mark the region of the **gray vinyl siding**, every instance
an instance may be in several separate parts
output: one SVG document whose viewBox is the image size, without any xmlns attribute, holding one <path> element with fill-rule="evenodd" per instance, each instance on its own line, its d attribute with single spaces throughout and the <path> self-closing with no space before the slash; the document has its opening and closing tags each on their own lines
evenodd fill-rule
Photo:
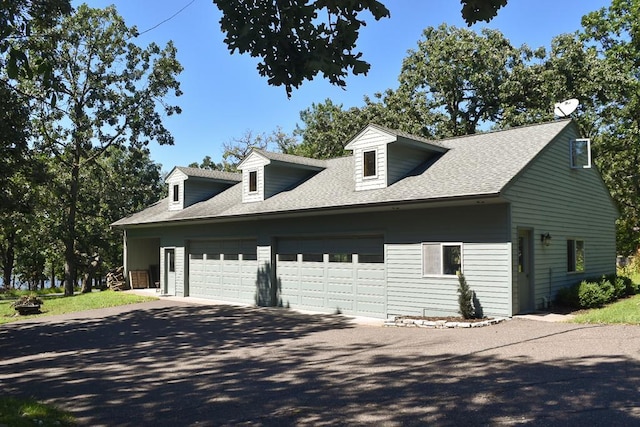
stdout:
<svg viewBox="0 0 640 427">
<path fill-rule="evenodd" d="M 508 240 L 508 205 L 499 204 L 490 206 L 437 209 L 422 212 L 416 217 L 401 217 L 387 236 L 386 252 L 387 278 L 387 316 L 408 315 L 456 315 L 458 311 L 457 292 L 459 282 L 457 276 L 424 276 L 422 268 L 422 243 L 462 243 L 462 269 L 469 285 L 476 294 L 485 315 L 496 316 L 511 316 L 511 244 Z M 403 223 L 413 224 L 411 228 L 399 227 Z"/>
<path fill-rule="evenodd" d="M 264 191 L 264 197 L 267 198 L 287 189 L 302 181 L 315 172 L 307 170 L 296 169 L 291 167 L 280 167 L 269 164 L 264 169 L 265 176 Z"/>
<path fill-rule="evenodd" d="M 570 141 L 578 136 L 571 125 L 554 140 L 504 192 L 504 196 L 512 202 L 512 238 L 517 242 L 518 228 L 533 230 L 534 269 L 535 287 L 534 295 L 536 307 L 541 307 L 544 301 L 554 300 L 558 290 L 585 278 L 614 273 L 616 249 L 615 234 L 615 223 L 618 213 L 596 168 L 574 169 L 570 168 Z M 585 271 L 581 273 L 567 273 L 567 239 L 583 240 L 585 244 Z M 517 283 L 518 244 L 514 244 L 512 256 L 513 280 Z M 549 233 L 552 237 L 551 245 L 547 247 L 540 243 L 540 234 Z M 514 286 L 513 301 L 515 313 L 518 308 L 517 286 Z"/>
<path fill-rule="evenodd" d="M 264 171 L 264 165 L 269 162 L 261 156 L 254 154 L 246 158 L 243 163 L 242 176 L 242 203 L 256 202 L 264 200 L 264 190 L 265 186 Z M 249 173 L 256 170 L 257 174 L 257 192 L 249 192 Z"/>
<path fill-rule="evenodd" d="M 191 178 L 185 182 L 184 189 L 184 207 L 187 207 L 198 202 L 205 200 L 223 191 L 232 184 L 225 184 L 195 180 Z"/>
<path fill-rule="evenodd" d="M 359 147 L 354 149 L 353 155 L 355 163 L 355 185 L 356 191 L 369 190 L 383 188 L 387 187 L 387 177 L 386 160 L 387 144 L 370 147 Z M 364 177 L 364 151 L 376 151 L 376 175 L 374 176 Z"/>
<path fill-rule="evenodd" d="M 414 149 L 396 144 L 391 144 L 388 146 L 387 165 L 387 183 L 390 185 L 405 177 L 410 172 L 420 165 L 425 163 L 429 157 L 433 156 L 433 153 L 429 153 L 422 150 Z"/>
<path fill-rule="evenodd" d="M 162 232 L 161 247 L 176 247 L 176 266 L 177 288 L 182 291 L 185 265 L 180 263 L 179 252 L 188 240 L 192 253 L 201 242 L 213 239 L 256 239 L 258 261 L 245 279 L 244 299 L 229 294 L 223 296 L 211 295 L 215 299 L 251 303 L 249 287 L 255 296 L 263 296 L 265 282 L 264 267 L 272 267 L 273 286 L 280 287 L 280 302 L 293 308 L 332 312 L 338 309 L 343 313 L 379 317 L 439 312 L 450 315 L 457 314 L 457 277 L 422 277 L 422 242 L 459 242 L 463 244 L 464 272 L 487 315 L 508 315 L 511 302 L 510 283 L 510 260 L 508 216 L 508 204 L 475 204 L 470 206 L 423 209 L 407 209 L 361 214 L 338 214 L 288 219 L 264 219 L 260 221 L 231 222 L 196 225 L 169 225 L 164 227 L 128 230 L 129 238 L 140 238 Z M 324 254 L 347 251 L 353 237 L 367 241 L 376 237 L 384 249 L 385 263 L 362 263 L 355 257 L 352 263 L 302 263 L 299 255 L 297 261 L 271 266 L 270 261 L 278 250 L 278 242 L 293 242 L 301 238 L 318 240 L 318 251 Z M 358 252 L 375 252 L 365 244 Z M 283 247 L 284 252 L 291 250 L 300 253 L 297 246 L 293 248 Z M 313 249 L 314 245 L 307 242 L 306 248 Z M 328 284 L 329 288 L 319 288 L 320 284 Z M 320 295 L 327 301 L 319 301 Z"/>
</svg>

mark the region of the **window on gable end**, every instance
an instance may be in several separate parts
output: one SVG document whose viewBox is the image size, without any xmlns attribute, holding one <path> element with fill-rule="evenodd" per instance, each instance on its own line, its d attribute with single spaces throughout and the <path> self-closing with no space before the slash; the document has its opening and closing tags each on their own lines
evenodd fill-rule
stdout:
<svg viewBox="0 0 640 427">
<path fill-rule="evenodd" d="M 376 176 L 377 172 L 376 171 L 376 153 L 375 149 L 370 151 L 365 151 L 363 154 L 363 177 L 371 177 Z"/>
<path fill-rule="evenodd" d="M 173 202 L 178 202 L 179 200 L 179 186 L 180 185 L 176 184 L 174 185 L 173 186 Z"/>
<path fill-rule="evenodd" d="M 257 171 L 250 171 L 249 174 L 249 192 L 256 192 L 257 190 Z"/>
<path fill-rule="evenodd" d="M 576 169 L 585 168 L 591 168 L 591 162 L 590 139 L 577 139 L 571 141 L 571 167 Z"/>
</svg>

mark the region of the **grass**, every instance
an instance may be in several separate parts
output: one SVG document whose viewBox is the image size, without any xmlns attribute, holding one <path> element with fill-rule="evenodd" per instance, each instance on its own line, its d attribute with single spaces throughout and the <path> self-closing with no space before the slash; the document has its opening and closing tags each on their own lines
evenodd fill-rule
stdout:
<svg viewBox="0 0 640 427">
<path fill-rule="evenodd" d="M 602 308 L 589 310 L 576 315 L 572 322 L 577 323 L 610 324 L 627 324 L 640 325 L 640 294 L 619 300 Z"/>
<path fill-rule="evenodd" d="M 36 401 L 38 400 L 27 398 L 0 397 L 0 425 L 5 426 L 20 427 L 25 426 L 76 426 L 75 418 L 69 413 L 56 408 L 53 406 Z"/>
<path fill-rule="evenodd" d="M 44 303 L 41 307 L 42 314 L 22 316 L 16 315 L 16 310 L 11 306 L 12 300 L 0 300 L 0 324 L 8 323 L 13 321 L 75 312 L 130 304 L 148 301 L 157 299 L 157 298 L 110 291 L 109 291 L 95 292 L 84 294 L 79 294 L 68 297 L 40 295 Z"/>
</svg>

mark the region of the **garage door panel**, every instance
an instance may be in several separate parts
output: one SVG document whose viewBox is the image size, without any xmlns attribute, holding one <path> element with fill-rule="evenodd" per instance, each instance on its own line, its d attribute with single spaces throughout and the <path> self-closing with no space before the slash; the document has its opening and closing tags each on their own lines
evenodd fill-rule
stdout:
<svg viewBox="0 0 640 427">
<path fill-rule="evenodd" d="M 364 254 L 371 258 L 383 260 L 384 242 L 381 236 L 370 237 L 298 238 L 279 239 L 276 248 L 276 274 L 282 285 L 281 294 L 283 302 L 289 301 L 293 308 L 313 309 L 318 311 L 333 312 L 338 308 L 345 314 L 363 315 L 377 317 L 386 317 L 386 265 L 382 262 L 358 263 L 358 254 Z M 280 261 L 280 255 L 289 259 L 288 261 Z M 290 261 L 295 256 L 298 261 Z"/>
<path fill-rule="evenodd" d="M 236 240 L 194 241 L 190 243 L 190 253 L 194 255 L 189 260 L 189 292 L 191 296 L 207 298 L 214 298 L 236 302 L 254 303 L 255 285 L 258 269 L 258 264 L 253 254 L 257 252 L 257 241 L 249 239 Z M 244 256 L 240 256 L 241 251 L 248 258 L 254 259 L 241 260 Z"/>
<path fill-rule="evenodd" d="M 312 308 L 324 306 L 324 298 L 322 295 L 318 296 L 304 294 L 300 296 L 300 304 L 307 307 L 312 307 Z"/>
<path fill-rule="evenodd" d="M 334 309 L 334 310 L 338 309 L 342 312 L 350 311 L 354 311 L 355 308 L 353 299 L 348 299 L 328 298 L 327 303 L 328 307 Z"/>
<path fill-rule="evenodd" d="M 305 277 L 318 277 L 323 278 L 325 274 L 325 269 L 323 263 L 301 263 L 304 264 L 300 268 L 300 274 Z M 312 264 L 310 265 L 304 265 L 306 264 Z"/>
<path fill-rule="evenodd" d="M 330 263 L 329 268 L 327 272 L 327 276 L 328 280 L 339 279 L 343 279 L 352 280 L 354 276 L 354 271 L 353 267 L 349 264 L 349 268 L 344 268 L 336 267 L 335 268 L 336 264 Z"/>
<path fill-rule="evenodd" d="M 327 283 L 327 292 L 330 293 L 347 294 L 353 297 L 355 289 L 354 283 L 338 283 L 332 282 L 334 283 Z"/>
<path fill-rule="evenodd" d="M 366 267 L 361 267 L 357 269 L 357 276 L 356 274 L 358 280 L 378 280 L 383 282 L 385 279 L 385 273 L 384 269 L 374 269 L 364 266 Z"/>
</svg>

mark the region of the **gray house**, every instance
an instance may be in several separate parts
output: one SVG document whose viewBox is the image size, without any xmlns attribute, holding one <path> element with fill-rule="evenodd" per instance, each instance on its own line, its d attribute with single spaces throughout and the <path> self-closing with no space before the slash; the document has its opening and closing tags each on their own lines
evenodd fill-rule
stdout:
<svg viewBox="0 0 640 427">
<path fill-rule="evenodd" d="M 144 270 L 160 265 L 159 287 L 167 294 L 263 305 L 280 305 L 291 308 L 383 318 L 399 315 L 455 315 L 457 311 L 458 272 L 463 272 L 485 315 L 508 316 L 547 306 L 558 290 L 581 279 L 615 272 L 615 222 L 618 212 L 596 168 L 592 167 L 589 140 L 581 139 L 572 120 L 559 120 L 549 123 L 444 140 L 433 141 L 373 125 L 367 126 L 345 146 L 353 155 L 324 161 L 255 150 L 240 164 L 241 175 L 177 167 L 168 175 L 169 197 L 148 208 L 112 224 L 124 230 L 124 264 L 127 271 Z"/>
</svg>

